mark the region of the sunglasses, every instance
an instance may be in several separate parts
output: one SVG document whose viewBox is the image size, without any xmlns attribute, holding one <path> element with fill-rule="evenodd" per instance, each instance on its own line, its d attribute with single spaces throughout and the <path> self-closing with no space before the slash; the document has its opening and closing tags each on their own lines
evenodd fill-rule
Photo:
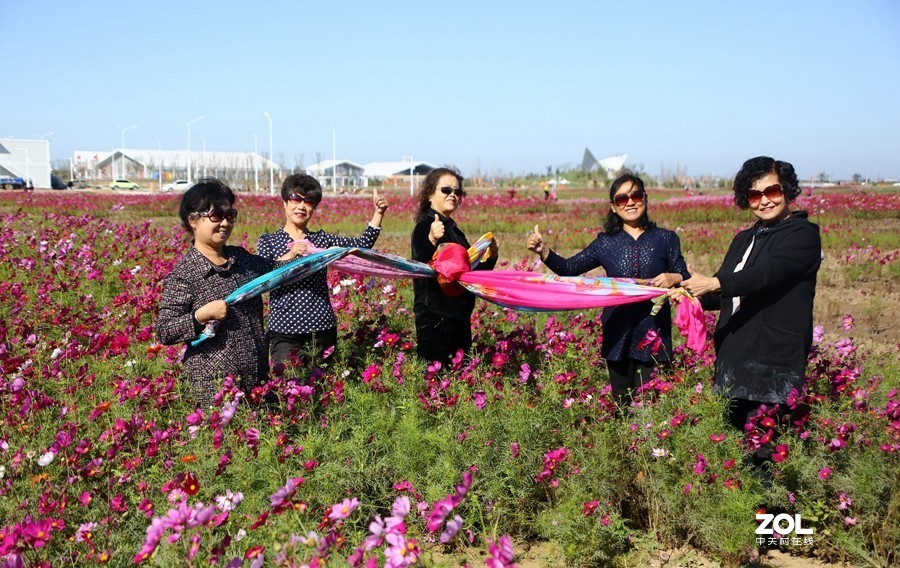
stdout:
<svg viewBox="0 0 900 568">
<path fill-rule="evenodd" d="M 624 207 L 631 199 L 636 204 L 640 204 L 644 202 L 646 195 L 644 191 L 639 190 L 629 193 L 616 194 L 613 199 L 614 204 L 619 207 Z"/>
<path fill-rule="evenodd" d="M 747 196 L 749 203 L 754 204 L 759 203 L 764 195 L 769 200 L 782 197 L 784 195 L 782 186 L 779 184 L 775 184 L 765 188 L 763 191 L 750 189 Z"/>
<path fill-rule="evenodd" d="M 194 215 L 207 218 L 214 223 L 220 223 L 224 220 L 226 220 L 230 223 L 235 223 L 238 215 L 238 209 L 230 208 L 226 210 L 216 209 L 206 212 L 195 212 Z"/>
<path fill-rule="evenodd" d="M 288 196 L 287 201 L 296 204 L 304 203 L 315 206 L 317 203 L 315 199 L 311 197 L 304 196 L 299 194 L 294 193 Z"/>
<path fill-rule="evenodd" d="M 448 186 L 438 188 L 441 193 L 445 195 L 449 195 L 453 193 L 458 197 L 462 197 L 466 195 L 466 192 L 460 187 L 453 188 Z"/>
</svg>

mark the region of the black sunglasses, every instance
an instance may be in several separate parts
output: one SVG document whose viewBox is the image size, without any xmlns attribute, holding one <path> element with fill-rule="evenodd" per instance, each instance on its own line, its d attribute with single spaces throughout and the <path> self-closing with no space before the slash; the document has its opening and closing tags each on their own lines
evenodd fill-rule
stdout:
<svg viewBox="0 0 900 568">
<path fill-rule="evenodd" d="M 630 193 L 623 193 L 615 195 L 613 199 L 614 204 L 619 207 L 623 207 L 628 203 L 629 199 L 634 201 L 636 205 L 643 203 L 646 196 L 645 192 L 641 190 L 638 190 Z"/>
<path fill-rule="evenodd" d="M 295 193 L 291 193 L 288 197 L 287 201 L 292 202 L 297 204 L 304 203 L 315 206 L 317 203 L 314 198 Z"/>
<path fill-rule="evenodd" d="M 466 195 L 466 192 L 460 187 L 453 188 L 448 186 L 438 188 L 441 193 L 445 195 L 449 195 L 452 193 L 459 197 L 462 197 Z"/>
<path fill-rule="evenodd" d="M 759 203 L 764 195 L 769 200 L 782 197 L 783 195 L 783 187 L 779 184 L 775 184 L 765 188 L 763 191 L 750 189 L 747 196 L 749 203 Z"/>
<path fill-rule="evenodd" d="M 230 208 L 226 210 L 216 209 L 206 212 L 195 212 L 194 215 L 207 218 L 214 223 L 220 223 L 224 220 L 226 220 L 230 223 L 235 223 L 238 216 L 238 210 L 234 208 Z"/>
</svg>

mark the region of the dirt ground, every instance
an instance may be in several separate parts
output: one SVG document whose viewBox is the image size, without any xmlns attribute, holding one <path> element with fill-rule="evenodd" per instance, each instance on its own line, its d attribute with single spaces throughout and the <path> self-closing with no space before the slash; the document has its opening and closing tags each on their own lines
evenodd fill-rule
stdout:
<svg viewBox="0 0 900 568">
<path fill-rule="evenodd" d="M 689 547 L 661 551 L 653 558 L 644 557 L 635 559 L 630 563 L 623 563 L 623 566 L 633 566 L 637 568 L 721 568 L 722 564 Z M 514 547 L 516 552 L 515 563 L 520 568 L 566 568 L 561 551 L 552 543 L 535 543 L 526 550 L 521 543 L 515 543 Z M 776 550 L 770 550 L 765 552 L 756 566 L 763 568 L 850 568 L 848 564 L 823 562 L 814 558 L 795 556 Z M 472 567 L 484 565 L 485 550 L 473 550 L 473 554 L 446 555 L 433 551 L 428 551 L 437 566 L 465 566 L 467 562 Z"/>
</svg>

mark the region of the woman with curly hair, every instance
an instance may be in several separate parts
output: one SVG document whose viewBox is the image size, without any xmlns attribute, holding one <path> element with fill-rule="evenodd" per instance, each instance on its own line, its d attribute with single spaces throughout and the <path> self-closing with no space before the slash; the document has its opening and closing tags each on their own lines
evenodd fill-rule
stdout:
<svg viewBox="0 0 900 568">
<path fill-rule="evenodd" d="M 821 242 L 818 226 L 810 222 L 805 211 L 791 210 L 790 205 L 800 193 L 798 180 L 792 164 L 767 157 L 757 157 L 746 161 L 736 176 L 733 187 L 735 204 L 757 218 L 755 224 L 735 236 L 718 271 L 711 277 L 695 273 L 681 285 L 700 299 L 705 309 L 720 310 L 714 338 L 717 357 L 714 379 L 716 389 L 730 398 L 729 418 L 734 427 L 743 431 L 748 419 L 763 404 L 784 404 L 793 390 L 799 391 L 803 383 L 808 355 L 812 340 L 813 310 L 817 272 L 821 262 Z"/>
</svg>

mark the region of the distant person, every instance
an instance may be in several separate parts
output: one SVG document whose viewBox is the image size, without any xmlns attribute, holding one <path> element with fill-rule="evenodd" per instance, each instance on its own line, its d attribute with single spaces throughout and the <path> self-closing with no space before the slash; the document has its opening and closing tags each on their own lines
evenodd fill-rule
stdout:
<svg viewBox="0 0 900 568">
<path fill-rule="evenodd" d="M 317 272 L 295 283 L 272 291 L 269 300 L 270 309 L 267 334 L 272 361 L 282 363 L 292 356 L 301 355 L 310 350 L 320 359 L 329 348 L 337 347 L 337 321 L 331 302 L 326 269 Z M 266 259 L 284 261 L 290 259 L 296 249 L 294 244 L 298 243 L 302 252 L 310 245 L 320 248 L 340 247 L 372 248 L 380 234 L 383 216 L 390 204 L 373 189 L 373 203 L 375 210 L 371 219 L 362 234 L 357 238 L 344 237 L 321 230 L 310 231 L 309 226 L 322 200 L 322 187 L 316 178 L 305 174 L 293 174 L 284 179 L 281 190 L 285 223 L 281 230 L 261 235 L 257 248 L 260 255 Z"/>
<path fill-rule="evenodd" d="M 649 218 L 647 194 L 642 180 L 634 174 L 624 174 L 616 179 L 609 188 L 610 203 L 602 233 L 585 249 L 569 258 L 564 258 L 547 247 L 537 226 L 527 240 L 527 249 L 538 254 L 546 266 L 559 276 L 577 276 L 601 266 L 610 277 L 650 279 L 654 286 L 668 288 L 676 286 L 689 275 L 680 247 L 680 240 L 675 232 L 657 227 Z M 671 355 L 671 312 L 663 308 L 655 315 L 651 314 L 653 303 L 647 302 L 604 308 L 601 315 L 603 339 L 600 355 L 606 360 L 613 394 L 621 408 L 630 404 L 633 392 L 650 380 L 654 366 L 668 362 Z M 652 343 L 645 340 L 648 332 L 655 332 L 661 340 L 661 347 L 654 351 Z"/>
<path fill-rule="evenodd" d="M 246 392 L 266 381 L 269 367 L 263 324 L 263 306 L 261 296 L 228 306 L 223 299 L 244 284 L 272 270 L 276 263 L 248 252 L 243 247 L 226 245 L 238 218 L 233 190 L 215 178 L 203 178 L 182 195 L 179 210 L 182 225 L 191 237 L 191 246 L 164 279 L 156 331 L 160 342 L 167 345 L 188 343 L 183 360 L 189 388 L 198 406 L 205 409 L 212 404 L 220 382 L 227 374 L 237 378 L 239 387 Z M 189 342 L 197 338 L 209 320 L 221 321 L 215 335 L 194 348 Z M 296 248 L 288 256 L 297 257 L 301 251 Z"/>
<path fill-rule="evenodd" d="M 741 209 L 748 209 L 757 220 L 754 225 L 735 236 L 718 271 L 711 278 L 695 272 L 682 285 L 687 291 L 699 297 L 705 309 L 720 311 L 715 333 L 716 359 L 714 381 L 716 390 L 730 398 L 729 417 L 732 426 L 743 432 L 748 421 L 762 404 L 785 404 L 793 391 L 799 392 L 804 382 L 806 364 L 812 340 L 813 310 L 817 273 L 821 263 L 821 242 L 818 226 L 810 222 L 805 211 L 791 211 L 790 204 L 801 193 L 798 180 L 792 164 L 762 156 L 746 161 L 734 179 L 734 203 Z"/>
<path fill-rule="evenodd" d="M 472 346 L 471 319 L 476 297 L 466 290 L 455 296 L 445 294 L 437 279 L 428 278 L 413 280 L 414 298 L 414 310 L 417 339 L 417 355 L 427 362 L 439 361 L 447 365 L 459 350 L 467 353 Z M 412 259 L 426 263 L 431 261 L 440 244 L 455 243 L 467 248 L 471 245 L 463 232 L 452 218 L 461 205 L 466 194 L 463 188 L 463 177 L 454 167 L 440 167 L 427 174 L 418 194 L 419 205 L 411 238 Z M 491 245 L 492 257 L 478 265 L 477 270 L 490 270 L 495 266 L 497 259 L 497 244 L 494 240 Z"/>
</svg>

